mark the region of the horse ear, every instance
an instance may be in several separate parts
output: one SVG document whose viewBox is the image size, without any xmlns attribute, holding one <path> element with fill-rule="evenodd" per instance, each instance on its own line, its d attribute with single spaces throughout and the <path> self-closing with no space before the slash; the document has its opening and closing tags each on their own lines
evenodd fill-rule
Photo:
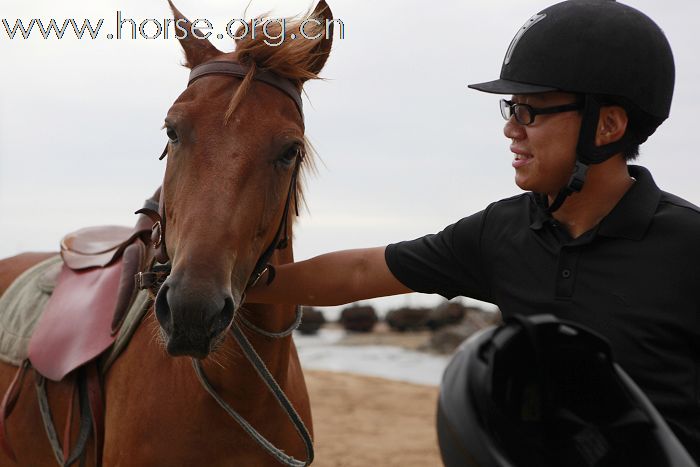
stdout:
<svg viewBox="0 0 700 467">
<path fill-rule="evenodd" d="M 215 47 L 211 43 L 208 39 L 200 39 L 193 36 L 192 27 L 191 23 L 175 6 L 171 0 L 167 0 L 171 8 L 175 22 L 175 33 L 184 51 L 186 60 L 185 66 L 192 68 L 222 53 Z"/>
<path fill-rule="evenodd" d="M 324 66 L 327 60 L 331 50 L 333 39 L 333 31 L 334 25 L 332 12 L 325 0 L 320 0 L 313 12 L 309 16 L 318 20 L 321 24 L 319 27 L 321 36 L 311 53 L 312 59 L 309 64 L 308 70 L 315 75 L 318 75 Z"/>
</svg>

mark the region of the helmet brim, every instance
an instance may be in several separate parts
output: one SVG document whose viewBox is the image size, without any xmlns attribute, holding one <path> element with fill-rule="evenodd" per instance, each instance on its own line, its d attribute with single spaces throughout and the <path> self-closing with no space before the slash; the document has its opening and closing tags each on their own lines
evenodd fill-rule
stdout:
<svg viewBox="0 0 700 467">
<path fill-rule="evenodd" d="M 468 85 L 469 88 L 484 92 L 496 94 L 531 94 L 555 91 L 557 91 L 557 88 L 531 84 L 501 79 L 492 81 Z"/>
</svg>

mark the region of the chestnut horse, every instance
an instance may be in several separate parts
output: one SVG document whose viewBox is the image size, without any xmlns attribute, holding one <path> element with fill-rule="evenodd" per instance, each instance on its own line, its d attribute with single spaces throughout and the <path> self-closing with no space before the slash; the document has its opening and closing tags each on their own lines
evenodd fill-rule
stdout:
<svg viewBox="0 0 700 467">
<path fill-rule="evenodd" d="M 333 34 L 326 34 L 333 15 L 323 0 L 309 16 L 318 20 L 305 24 L 306 37 L 321 36 L 315 40 L 300 37 L 271 47 L 258 22 L 256 38 L 251 34 L 237 40 L 235 52 L 221 53 L 209 41 L 187 36 L 179 39 L 189 68 L 224 61 L 223 69 L 245 70 L 240 74 L 210 72 L 197 75 L 168 111 L 164 124 L 168 135 L 167 160 L 159 211 L 163 226 L 159 260 L 169 260 L 170 273 L 130 343 L 104 376 L 104 448 L 100 454 L 104 466 L 255 466 L 278 465 L 285 454 L 271 455 L 272 448 L 265 449 L 249 435 L 253 429 L 292 459 L 287 465 L 307 465 L 313 456 L 299 427 L 291 423 L 287 411 L 261 378 L 262 371 L 248 361 L 242 346 L 232 336 L 236 330 L 248 339 L 310 433 L 312 426 L 307 390 L 294 343 L 285 329 L 292 327 L 297 316 L 295 306 L 243 305 L 245 289 L 259 270 L 259 263 L 283 264 L 294 260 L 291 244 L 273 250 L 281 237 L 290 236 L 301 187 L 297 172 L 308 167 L 300 93 L 306 80 L 317 78 L 329 55 Z M 7 438 L 18 459 L 16 464 L 0 450 L 0 465 L 45 466 L 57 463 L 44 430 L 31 376 L 22 383 L 19 400 L 7 422 Z M 22 271 L 47 257 L 41 254 L 26 254 L 0 261 L 0 295 Z M 66 420 L 73 387 L 65 382 L 47 382 L 48 397 L 54 420 Z M 250 424 L 237 423 L 206 390 L 196 376 L 199 368 L 223 401 Z M 0 362 L 0 390 L 6 390 L 17 368 Z M 88 466 L 99 463 L 92 437 L 86 451 Z M 298 30 L 302 20 L 287 18 L 287 30 Z M 176 20 L 188 21 L 171 5 Z M 76 413 L 72 432 L 77 433 L 78 417 Z M 271 35 L 276 23 L 270 22 L 267 33 Z"/>
</svg>

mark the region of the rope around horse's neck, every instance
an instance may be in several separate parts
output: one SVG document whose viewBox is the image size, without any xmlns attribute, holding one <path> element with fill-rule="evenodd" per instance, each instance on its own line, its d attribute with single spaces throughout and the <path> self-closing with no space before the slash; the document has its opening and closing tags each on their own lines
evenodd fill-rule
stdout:
<svg viewBox="0 0 700 467">
<path fill-rule="evenodd" d="M 253 331 L 263 336 L 274 339 L 286 337 L 292 334 L 300 325 L 302 317 L 302 312 L 301 307 L 297 305 L 296 308 L 296 315 L 295 320 L 286 330 L 279 332 L 273 332 L 267 331 L 257 326 L 243 316 L 240 312 L 236 313 L 236 317 L 247 327 Z"/>
<path fill-rule="evenodd" d="M 280 462 L 290 467 L 305 467 L 311 464 L 314 458 L 313 443 L 309 431 L 285 394 L 241 330 L 235 320 L 231 327 L 231 332 L 244 353 L 286 414 L 304 443 L 307 461 L 301 461 L 283 452 L 263 436 L 227 403 L 214 389 L 209 382 L 199 360 L 192 359 L 193 367 L 200 382 L 205 389 L 214 399 L 243 429 L 254 440 L 271 455 Z M 298 323 L 301 313 L 297 310 L 297 320 L 290 330 L 294 329 Z M 264 334 L 274 334 L 263 331 L 256 327 L 255 329 Z"/>
</svg>

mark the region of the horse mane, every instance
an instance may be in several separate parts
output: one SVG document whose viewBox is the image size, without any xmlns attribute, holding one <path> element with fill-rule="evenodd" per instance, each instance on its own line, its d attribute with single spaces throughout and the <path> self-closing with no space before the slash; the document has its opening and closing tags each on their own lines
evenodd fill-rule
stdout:
<svg viewBox="0 0 700 467">
<path fill-rule="evenodd" d="M 285 18 L 285 33 L 281 35 L 282 24 L 278 21 L 267 23 L 267 35 L 263 30 L 264 14 L 249 22 L 249 34 L 241 34 L 242 24 L 234 34 L 242 39 L 236 39 L 235 55 L 238 62 L 249 67 L 249 71 L 232 97 L 224 117 L 225 125 L 245 96 L 258 69 L 271 71 L 281 77 L 290 80 L 300 91 L 305 81 L 312 79 L 320 79 L 318 75 L 312 71 L 314 63 L 319 59 L 318 40 L 310 40 L 300 37 L 293 41 L 289 36 L 292 31 L 299 31 L 302 22 L 311 15 L 311 9 L 304 14 Z M 305 205 L 303 189 L 308 173 L 315 173 L 315 150 L 306 137 L 304 137 L 303 157 L 301 169 L 301 176 L 297 179 L 295 200 L 297 209 L 299 205 Z M 310 37 L 325 33 L 325 22 L 321 21 L 319 25 L 313 22 L 305 23 L 304 32 Z M 269 36 L 280 36 L 285 39 L 276 46 L 269 45 L 266 41 L 270 42 Z"/>
</svg>

